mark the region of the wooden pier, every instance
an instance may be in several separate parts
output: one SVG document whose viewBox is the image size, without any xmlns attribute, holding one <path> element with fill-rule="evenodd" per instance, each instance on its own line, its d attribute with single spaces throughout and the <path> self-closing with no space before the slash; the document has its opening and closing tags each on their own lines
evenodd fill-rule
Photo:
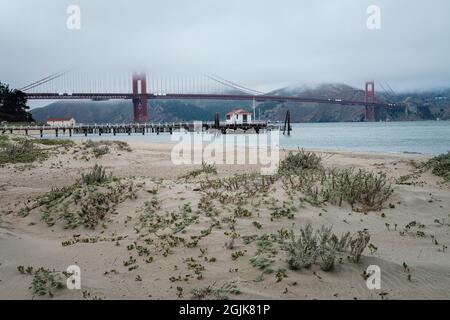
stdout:
<svg viewBox="0 0 450 320">
<path fill-rule="evenodd" d="M 206 132 L 211 130 L 215 130 L 223 134 L 240 132 L 244 133 L 251 131 L 257 134 L 264 131 L 283 130 L 283 123 L 271 123 L 259 121 L 239 124 L 229 124 L 215 120 L 214 122 L 190 122 L 156 123 L 149 123 L 141 124 L 137 123 L 115 124 L 82 124 L 71 126 L 34 126 L 0 127 L 1 134 L 12 133 L 16 133 L 28 135 L 39 135 L 43 137 L 45 133 L 54 133 L 57 138 L 61 134 L 66 136 L 79 135 L 87 136 L 91 134 L 101 135 L 104 134 L 110 134 L 114 135 L 121 134 L 154 134 L 180 132 L 194 132 L 199 131 Z M 290 133 L 291 127 L 288 125 L 287 132 Z"/>
</svg>

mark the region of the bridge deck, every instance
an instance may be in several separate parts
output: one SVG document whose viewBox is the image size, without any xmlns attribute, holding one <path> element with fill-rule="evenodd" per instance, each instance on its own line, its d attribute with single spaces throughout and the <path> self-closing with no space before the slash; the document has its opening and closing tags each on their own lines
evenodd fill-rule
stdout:
<svg viewBox="0 0 450 320">
<path fill-rule="evenodd" d="M 222 100 L 247 101 L 266 102 L 264 101 L 287 102 L 316 103 L 323 104 L 348 105 L 371 106 L 390 108 L 396 107 L 401 105 L 389 103 L 371 102 L 352 100 L 317 98 L 294 96 L 266 95 L 232 94 L 174 94 L 170 93 L 164 94 L 153 94 L 149 93 L 144 95 L 148 98 L 146 99 L 171 100 L 181 100 L 185 99 L 190 100 Z M 132 99 L 136 96 L 131 93 L 66 93 L 62 94 L 58 93 L 26 93 L 27 99 L 32 100 L 92 100 L 96 101 L 109 100 Z"/>
</svg>

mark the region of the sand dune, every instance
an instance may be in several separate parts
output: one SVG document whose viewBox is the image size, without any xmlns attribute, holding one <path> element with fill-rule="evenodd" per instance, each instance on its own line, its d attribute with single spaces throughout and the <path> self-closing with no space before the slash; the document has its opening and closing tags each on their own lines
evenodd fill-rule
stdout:
<svg viewBox="0 0 450 320">
<path fill-rule="evenodd" d="M 178 179 L 182 175 L 199 166 L 174 166 L 170 159 L 171 145 L 158 143 L 130 142 L 132 152 L 113 152 L 98 159 L 83 160 L 75 158 L 71 152 L 61 153 L 29 168 L 10 165 L 0 168 L 0 200 L 2 212 L 0 218 L 0 299 L 29 299 L 34 297 L 29 287 L 33 276 L 20 274 L 16 268 L 21 265 L 47 268 L 62 271 L 74 264 L 81 267 L 82 290 L 55 290 L 53 299 L 188 299 L 192 297 L 191 290 L 206 287 L 219 288 L 225 284 L 233 284 L 241 294 L 226 293 L 230 299 L 389 299 L 450 299 L 450 252 L 442 247 L 450 245 L 450 226 L 436 223 L 436 218 L 450 223 L 450 199 L 449 186 L 427 171 L 415 178 L 415 185 L 397 185 L 394 179 L 415 171 L 411 163 L 426 160 L 427 156 L 407 154 L 317 151 L 323 158 L 326 166 L 339 168 L 358 167 L 387 174 L 394 186 L 394 191 L 388 202 L 395 204 L 395 209 L 386 205 L 381 211 L 355 212 L 346 204 L 341 207 L 335 205 L 315 206 L 294 199 L 294 219 L 271 219 L 269 206 L 260 198 L 251 199 L 243 206 L 253 212 L 251 217 L 236 218 L 235 230 L 241 237 L 236 240 L 232 250 L 227 249 L 227 222 L 222 218 L 232 215 L 235 206 L 214 203 L 214 208 L 218 210 L 222 228 L 210 228 L 210 234 L 200 238 L 196 247 L 181 245 L 172 247 L 167 254 L 154 243 L 150 244 L 152 261 L 145 263 L 146 256 L 138 256 L 136 249 L 126 248 L 131 245 L 142 244 L 145 237 L 136 231 L 145 203 L 156 197 L 161 204 L 158 215 L 180 211 L 186 203 L 195 211 L 202 196 L 198 189 L 199 179 Z M 310 223 L 317 229 L 322 225 L 332 226 L 336 235 L 348 231 L 353 233 L 366 228 L 371 234 L 371 243 L 379 249 L 372 253 L 366 249 L 360 263 L 351 263 L 345 260 L 329 272 L 323 272 L 318 265 L 296 271 L 290 270 L 285 260 L 285 253 L 280 249 L 274 258 L 273 270 L 284 269 L 286 277 L 277 282 L 276 273 L 264 274 L 248 262 L 257 250 L 255 242 L 245 244 L 241 236 L 275 234 L 280 230 L 297 229 Z M 25 206 L 29 200 L 42 195 L 54 188 L 72 185 L 80 177 L 80 173 L 92 167 L 95 163 L 101 164 L 118 177 L 133 177 L 136 187 L 136 198 L 121 201 L 104 226 L 91 230 L 80 227 L 73 230 L 64 229 L 61 221 L 50 227 L 43 222 L 39 213 L 35 210 L 25 217 L 17 216 L 18 209 Z M 173 234 L 188 241 L 208 229 L 212 221 L 211 217 L 200 214 L 197 222 L 187 225 L 183 232 Z M 381 290 L 369 290 L 361 273 L 370 265 L 378 265 L 381 269 Z M 218 177 L 227 177 L 237 173 L 257 171 L 258 167 L 247 165 L 218 165 Z M 403 227 L 413 221 L 423 224 L 423 237 L 413 233 L 399 234 Z M 281 202 L 288 199 L 278 181 L 271 188 L 267 196 Z M 92 243 L 79 242 L 63 247 L 62 242 L 79 238 L 95 238 L 103 239 Z M 131 256 L 136 259 L 137 268 L 131 271 L 124 264 Z M 231 254 L 239 250 L 243 255 L 233 260 Z M 410 280 L 402 263 L 409 265 L 411 275 Z M 261 224 L 261 229 L 255 228 L 254 220 Z M 161 229 L 159 236 L 168 233 Z M 44 296 L 35 299 L 49 299 Z M 123 240 L 117 241 L 119 235 Z"/>
</svg>

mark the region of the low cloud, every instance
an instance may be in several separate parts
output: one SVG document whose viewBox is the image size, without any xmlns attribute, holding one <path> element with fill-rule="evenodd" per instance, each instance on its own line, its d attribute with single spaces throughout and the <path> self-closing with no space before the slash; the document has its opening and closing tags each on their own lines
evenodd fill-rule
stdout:
<svg viewBox="0 0 450 320">
<path fill-rule="evenodd" d="M 323 82 L 340 82 L 361 87 L 365 80 L 387 81 L 397 91 L 448 86 L 450 82 L 450 42 L 446 39 L 450 33 L 450 2 L 443 0 L 425 1 L 421 0 L 371 1 L 351 0 L 329 1 L 286 0 L 276 1 L 252 0 L 229 0 L 225 1 L 197 0 L 187 1 L 177 0 L 155 1 L 136 0 L 102 1 L 75 0 L 71 1 L 51 1 L 0 0 L 0 81 L 5 81 L 18 88 L 42 77 L 68 68 L 88 70 L 99 69 L 111 72 L 140 69 L 156 74 L 212 73 L 263 91 L 287 85 L 313 84 Z M 373 4 L 381 8 L 381 30 L 368 30 L 366 24 L 368 6 Z M 67 7 L 74 4 L 81 8 L 81 28 L 73 31 L 67 28 Z"/>
</svg>

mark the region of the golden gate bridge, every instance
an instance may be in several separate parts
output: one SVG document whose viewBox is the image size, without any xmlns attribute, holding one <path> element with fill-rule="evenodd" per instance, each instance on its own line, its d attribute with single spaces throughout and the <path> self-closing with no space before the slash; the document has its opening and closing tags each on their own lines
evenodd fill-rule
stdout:
<svg viewBox="0 0 450 320">
<path fill-rule="evenodd" d="M 399 104 L 376 101 L 375 82 L 369 81 L 365 82 L 364 99 L 356 100 L 339 99 L 332 97 L 320 98 L 284 95 L 265 93 L 252 89 L 214 75 L 208 75 L 193 77 L 180 77 L 148 76 L 145 72 L 122 75 L 87 74 L 65 71 L 48 76 L 23 87 L 19 89 L 26 94 L 27 99 L 34 100 L 42 99 L 49 100 L 89 100 L 98 101 L 120 99 L 127 99 L 132 101 L 132 123 L 148 123 L 148 104 L 149 100 L 161 99 L 166 100 L 219 100 L 242 101 L 262 102 L 271 101 L 285 103 L 289 102 L 304 103 L 312 103 L 347 106 L 365 106 L 365 121 L 376 121 L 375 108 L 395 108 L 400 106 Z"/>
</svg>

